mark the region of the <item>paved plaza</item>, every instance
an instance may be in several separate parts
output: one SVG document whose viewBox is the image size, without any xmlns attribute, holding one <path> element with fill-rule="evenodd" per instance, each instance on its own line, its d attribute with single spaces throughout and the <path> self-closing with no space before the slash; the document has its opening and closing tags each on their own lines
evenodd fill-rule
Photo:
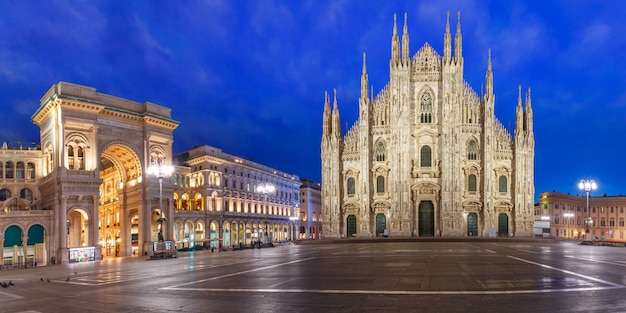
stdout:
<svg viewBox="0 0 626 313">
<path fill-rule="evenodd" d="M 290 244 L 269 248 L 222 252 L 200 251 L 179 253 L 178 259 L 148 261 L 138 257 L 109 259 L 99 262 L 61 265 L 0 271 L 0 281 L 14 284 L 0 290 L 0 312 L 22 312 L 338 312 L 626 312 L 626 247 L 581 246 L 575 243 L 549 240 L 490 240 L 458 241 L 444 239 L 396 241 L 390 240 L 348 240 L 330 243 Z"/>
</svg>

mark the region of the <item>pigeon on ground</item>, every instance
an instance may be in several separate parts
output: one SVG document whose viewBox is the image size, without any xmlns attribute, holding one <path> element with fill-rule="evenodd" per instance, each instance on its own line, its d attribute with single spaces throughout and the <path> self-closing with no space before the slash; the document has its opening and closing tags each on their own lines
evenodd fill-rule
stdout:
<svg viewBox="0 0 626 313">
<path fill-rule="evenodd" d="M 43 282 L 44 281 L 43 278 L 41 278 L 39 279 Z"/>
</svg>

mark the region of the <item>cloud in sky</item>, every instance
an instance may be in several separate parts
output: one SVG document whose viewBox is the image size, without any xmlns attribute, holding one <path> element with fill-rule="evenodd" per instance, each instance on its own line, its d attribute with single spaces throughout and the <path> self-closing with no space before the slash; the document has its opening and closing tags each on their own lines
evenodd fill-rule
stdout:
<svg viewBox="0 0 626 313">
<path fill-rule="evenodd" d="M 208 144 L 300 176 L 320 180 L 319 150 L 324 92 L 337 88 L 343 126 L 354 124 L 357 114 L 363 52 L 367 53 L 367 70 L 376 95 L 388 81 L 393 13 L 397 14 L 400 35 L 407 12 L 412 56 L 428 41 L 441 55 L 447 11 L 454 33 L 459 10 L 461 14 L 466 79 L 479 94 L 484 83 L 488 49 L 492 49 L 497 116 L 506 127 L 513 126 L 518 85 L 532 88 L 536 141 L 536 191 L 577 192 L 576 184 L 579 178 L 595 178 L 601 186 L 599 193 L 626 194 L 622 179 L 626 172 L 621 156 L 624 152 L 626 63 L 621 52 L 626 50 L 626 38 L 619 32 L 626 27 L 626 3 L 587 1 L 399 1 L 348 0 L 268 1 L 233 0 L 229 1 L 78 1 L 0 1 L 0 86 L 6 118 L 0 129 L 0 141 L 38 142 L 38 130 L 29 119 L 38 106 L 40 98 L 53 83 L 65 81 L 91 86 L 102 92 L 140 102 L 148 101 L 171 107 L 173 117 L 182 123 L 175 133 L 175 152 L 181 152 L 196 145 Z"/>
</svg>

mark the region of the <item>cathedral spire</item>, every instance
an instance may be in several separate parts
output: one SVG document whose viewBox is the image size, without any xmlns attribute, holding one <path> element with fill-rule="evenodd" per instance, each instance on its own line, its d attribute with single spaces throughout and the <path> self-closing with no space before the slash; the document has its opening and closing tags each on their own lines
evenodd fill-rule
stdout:
<svg viewBox="0 0 626 313">
<path fill-rule="evenodd" d="M 454 50 L 455 58 L 456 62 L 460 62 L 462 59 L 462 45 L 461 24 L 460 10 L 458 13 L 458 19 L 455 38 L 455 43 Z"/>
<path fill-rule="evenodd" d="M 342 133 L 341 132 L 340 117 L 337 102 L 337 93 L 335 88 L 334 90 L 334 99 L 333 103 L 332 122 L 332 131 L 333 135 L 337 138 L 341 138 Z"/>
<path fill-rule="evenodd" d="M 524 112 L 525 118 L 525 130 L 532 133 L 533 127 L 532 123 L 533 117 L 533 115 L 531 105 L 531 89 L 529 86 L 527 93 L 526 101 L 525 106 Z"/>
<path fill-rule="evenodd" d="M 446 29 L 446 31 L 444 35 L 444 60 L 449 61 L 451 57 L 451 43 L 450 24 L 449 22 L 450 18 L 450 14 L 448 10 L 447 14 Z"/>
<path fill-rule="evenodd" d="M 493 77 L 492 68 L 491 53 L 491 49 L 489 49 L 488 52 L 488 66 L 486 76 L 485 89 L 486 95 L 492 95 L 493 93 Z"/>
<path fill-rule="evenodd" d="M 407 19 L 407 13 L 405 13 L 404 18 L 404 24 L 402 40 L 402 61 L 404 64 L 408 64 L 410 59 L 409 40 L 408 30 Z"/>
<path fill-rule="evenodd" d="M 329 98 L 328 93 L 329 92 L 325 91 L 324 98 L 324 102 L 323 123 L 323 136 L 327 136 L 331 131 L 331 117 L 330 102 Z"/>
<path fill-rule="evenodd" d="M 398 37 L 396 19 L 396 14 L 394 14 L 394 22 L 392 40 L 392 49 L 391 53 L 392 53 L 391 59 L 391 63 L 393 64 L 397 64 L 400 58 L 400 56 L 399 45 L 400 45 Z"/>
<path fill-rule="evenodd" d="M 523 131 L 524 127 L 522 103 L 521 89 L 521 85 L 519 85 L 518 88 L 518 104 L 516 108 L 516 114 L 515 133 L 515 137 L 516 137 Z"/>
<path fill-rule="evenodd" d="M 367 99 L 368 93 L 368 77 L 366 67 L 366 54 L 364 51 L 363 56 L 363 64 L 362 68 L 361 85 L 361 99 Z"/>
</svg>

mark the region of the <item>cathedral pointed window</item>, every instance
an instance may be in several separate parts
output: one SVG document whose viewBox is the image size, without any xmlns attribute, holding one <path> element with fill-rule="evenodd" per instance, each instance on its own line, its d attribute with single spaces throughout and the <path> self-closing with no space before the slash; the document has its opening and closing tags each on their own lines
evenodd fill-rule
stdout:
<svg viewBox="0 0 626 313">
<path fill-rule="evenodd" d="M 432 161 L 431 148 L 428 146 L 423 146 L 420 151 L 421 159 L 420 167 L 431 167 L 432 165 Z"/>
<path fill-rule="evenodd" d="M 477 179 L 476 175 L 472 174 L 471 173 L 468 177 L 468 191 L 471 192 L 475 193 L 477 190 Z"/>
<path fill-rule="evenodd" d="M 432 123 L 432 98 L 430 93 L 426 91 L 422 95 L 420 101 L 420 112 L 421 110 L 420 121 L 422 123 Z"/>
<path fill-rule="evenodd" d="M 347 181 L 347 191 L 348 195 L 354 195 L 355 193 L 355 180 L 353 177 L 349 177 Z"/>
<path fill-rule="evenodd" d="M 478 156 L 478 148 L 475 140 L 470 140 L 467 147 L 467 159 L 470 160 L 477 160 Z"/>
<path fill-rule="evenodd" d="M 385 146 L 383 142 L 381 141 L 379 141 L 376 146 L 375 154 L 376 160 L 376 161 L 380 162 L 384 162 L 385 160 Z"/>
<path fill-rule="evenodd" d="M 506 193 L 508 188 L 507 187 L 507 177 L 503 175 L 499 177 L 499 192 L 504 193 Z"/>
<path fill-rule="evenodd" d="M 377 176 L 376 181 L 376 189 L 377 193 L 384 193 L 385 191 L 385 178 L 382 176 Z"/>
</svg>

